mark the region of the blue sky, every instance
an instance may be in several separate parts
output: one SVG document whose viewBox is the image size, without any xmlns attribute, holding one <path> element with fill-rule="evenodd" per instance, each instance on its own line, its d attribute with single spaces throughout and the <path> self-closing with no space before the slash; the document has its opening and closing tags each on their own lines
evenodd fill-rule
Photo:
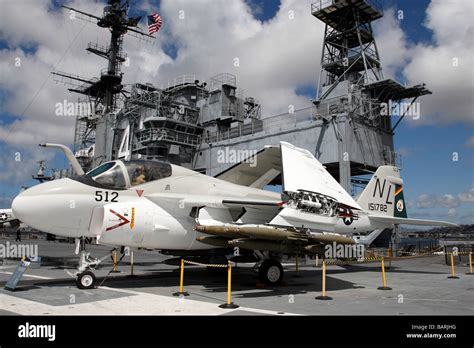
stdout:
<svg viewBox="0 0 474 348">
<path fill-rule="evenodd" d="M 405 198 L 413 204 L 409 212 L 414 217 L 441 217 L 452 221 L 461 218 L 463 222 L 473 221 L 473 203 L 460 203 L 451 207 L 445 206 L 440 202 L 430 209 L 417 209 L 416 204 L 417 198 L 421 195 L 426 194 L 435 197 L 446 194 L 455 195 L 469 191 L 474 182 L 474 159 L 473 148 L 467 145 L 468 139 L 473 136 L 473 124 L 459 122 L 446 125 L 430 125 L 416 126 L 411 122 L 403 121 L 396 130 L 395 141 L 396 150 L 402 154 L 402 174 L 405 181 Z M 404 19 L 399 23 L 409 43 L 414 44 L 422 43 L 428 45 L 433 42 L 433 32 L 423 25 L 430 0 L 379 0 L 383 5 L 385 9 L 392 8 L 404 11 Z M 280 1 L 276 0 L 245 0 L 251 6 L 254 17 L 264 22 L 272 19 L 279 9 Z M 19 185 L 12 185 L 7 182 L 0 182 L 0 207 L 19 192 Z M 313 99 L 315 95 L 315 84 L 297 86 L 297 94 Z M 13 123 L 19 116 L 0 112 L 0 127 Z M 67 163 L 62 155 L 56 155 L 53 160 L 48 163 L 48 170 L 52 168 L 61 168 Z M 174 59 L 178 48 L 171 41 L 163 45 L 166 53 Z M 457 209 L 456 216 L 450 218 L 446 216 L 448 209 L 453 207 Z M 9 47 L 9 42 L 0 40 L 0 50 Z M 8 97 L 2 89 L 0 83 L 0 102 Z M 35 46 L 22 47 L 28 53 L 34 53 Z M 8 146 L 8 153 L 15 153 L 15 146 Z M 453 161 L 453 153 L 458 153 L 459 161 Z M 20 184 L 27 185 L 33 185 L 34 181 L 30 180 Z M 137 11 L 131 15 L 146 15 L 142 12 Z M 159 12 L 159 1 L 154 3 Z M 3 149 L 7 148 L 0 140 L 0 145 Z M 423 98 L 421 98 L 421 108 L 423 108 Z M 165 26 L 163 30 L 168 30 Z"/>
</svg>

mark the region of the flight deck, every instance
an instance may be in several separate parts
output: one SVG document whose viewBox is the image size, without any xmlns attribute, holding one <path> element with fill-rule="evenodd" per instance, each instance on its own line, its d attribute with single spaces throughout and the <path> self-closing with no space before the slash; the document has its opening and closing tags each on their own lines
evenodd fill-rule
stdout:
<svg viewBox="0 0 474 348">
<path fill-rule="evenodd" d="M 18 265 L 18 260 L 4 259 L 0 269 L 0 315 L 233 315 L 474 315 L 474 276 L 468 275 L 469 265 L 463 261 L 455 264 L 455 272 L 459 279 L 449 279 L 451 267 L 446 265 L 444 255 L 431 255 L 392 260 L 391 265 L 385 263 L 387 284 L 392 290 L 382 291 L 377 288 L 382 285 L 380 261 L 327 266 L 326 291 L 333 300 L 323 301 L 314 298 L 321 295 L 322 282 L 321 261 L 317 267 L 314 259 L 300 260 L 297 274 L 294 260 L 283 261 L 285 276 L 283 286 L 266 287 L 259 284 L 257 275 L 249 264 L 234 264 L 232 271 L 232 302 L 240 307 L 235 309 L 223 309 L 218 306 L 227 300 L 227 272 L 207 272 L 206 267 L 186 265 L 184 269 L 184 290 L 190 295 L 185 297 L 172 296 L 179 290 L 180 268 L 163 262 L 170 256 L 148 251 L 135 251 L 133 273 L 131 278 L 130 257 L 125 256 L 117 266 L 120 273 L 109 273 L 113 268 L 112 258 L 107 258 L 96 270 L 99 287 L 91 290 L 79 290 L 72 276 L 79 258 L 74 255 L 74 245 L 60 242 L 37 240 L 40 262 L 32 263 L 23 276 L 15 291 L 4 290 L 4 286 Z M 110 253 L 110 248 L 100 245 L 91 245 L 88 249 L 95 258 Z M 5 239 L 1 242 L 14 244 L 13 240 Z"/>
</svg>

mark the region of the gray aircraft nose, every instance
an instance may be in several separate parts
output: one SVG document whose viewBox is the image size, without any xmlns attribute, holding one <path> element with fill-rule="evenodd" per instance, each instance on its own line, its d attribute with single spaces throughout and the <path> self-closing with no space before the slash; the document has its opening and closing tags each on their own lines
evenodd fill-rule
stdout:
<svg viewBox="0 0 474 348">
<path fill-rule="evenodd" d="M 92 207 L 85 203 L 93 194 L 89 194 L 88 187 L 73 180 L 69 179 L 59 179 L 32 187 L 19 194 L 12 202 L 12 210 L 14 215 L 21 221 L 31 227 L 41 231 L 63 236 L 76 237 L 84 235 L 87 231 Z"/>
<path fill-rule="evenodd" d="M 60 179 L 49 182 L 40 184 L 32 187 L 20 193 L 12 202 L 12 210 L 14 215 L 21 221 L 29 226 L 45 232 L 49 232 L 48 230 L 54 217 L 57 213 L 52 206 L 54 199 L 53 194 L 63 191 L 68 179 Z"/>
<path fill-rule="evenodd" d="M 14 198 L 12 205 L 12 211 L 15 217 L 21 221 L 29 226 L 36 228 L 37 214 L 37 209 L 34 208 L 41 206 L 41 200 L 40 196 L 35 196 L 30 194 L 26 194 L 26 190 Z"/>
</svg>

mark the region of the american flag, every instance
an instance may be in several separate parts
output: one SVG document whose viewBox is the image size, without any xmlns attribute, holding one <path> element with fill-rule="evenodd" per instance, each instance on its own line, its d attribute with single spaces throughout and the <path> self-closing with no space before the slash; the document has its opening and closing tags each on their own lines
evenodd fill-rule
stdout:
<svg viewBox="0 0 474 348">
<path fill-rule="evenodd" d="M 159 14 L 155 13 L 146 17 L 148 17 L 148 27 L 149 33 L 150 35 L 154 33 L 159 31 L 162 25 L 162 20 Z"/>
</svg>

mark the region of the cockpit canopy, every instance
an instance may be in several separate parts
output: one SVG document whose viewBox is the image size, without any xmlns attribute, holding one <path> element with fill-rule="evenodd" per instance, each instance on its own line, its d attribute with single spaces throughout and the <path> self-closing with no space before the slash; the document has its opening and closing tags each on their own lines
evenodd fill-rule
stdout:
<svg viewBox="0 0 474 348">
<path fill-rule="evenodd" d="M 131 161 L 113 161 L 104 163 L 92 170 L 86 173 L 84 177 L 104 187 L 115 189 L 124 189 L 172 176 L 172 168 L 169 163 L 157 161 L 133 160 Z"/>
</svg>

